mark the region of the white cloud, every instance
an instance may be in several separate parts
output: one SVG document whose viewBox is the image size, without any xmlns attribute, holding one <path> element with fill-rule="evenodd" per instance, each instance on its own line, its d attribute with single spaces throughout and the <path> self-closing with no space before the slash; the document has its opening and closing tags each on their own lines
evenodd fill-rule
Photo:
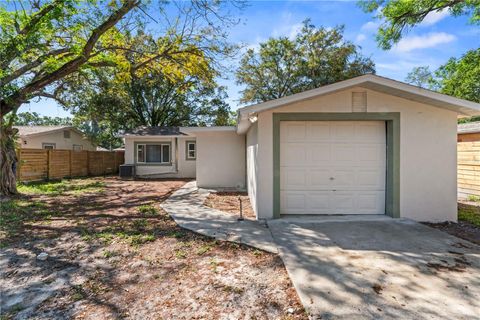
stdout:
<svg viewBox="0 0 480 320">
<path fill-rule="evenodd" d="M 430 26 L 435 24 L 449 15 L 449 11 L 446 9 L 444 9 L 440 11 L 433 11 L 427 14 L 423 21 L 420 24 L 420 26 Z"/>
<path fill-rule="evenodd" d="M 301 30 L 303 26 L 303 23 L 293 23 L 295 24 L 287 25 L 282 25 L 281 27 L 273 29 L 272 36 L 274 37 L 285 36 L 289 38 L 290 39 L 294 39 L 296 36 Z"/>
<path fill-rule="evenodd" d="M 403 52 L 409 52 L 416 49 L 423 49 L 435 47 L 438 45 L 443 44 L 449 43 L 455 40 L 456 38 L 454 35 L 443 32 L 433 32 L 435 33 L 430 33 L 420 36 L 414 36 L 408 37 L 401 39 L 398 43 L 393 49 L 394 51 Z"/>
<path fill-rule="evenodd" d="M 360 43 L 364 41 L 366 39 L 366 35 L 362 34 L 358 34 L 356 37 L 355 41 L 356 43 Z"/>
<path fill-rule="evenodd" d="M 372 31 L 376 31 L 380 25 L 381 23 L 378 21 L 369 21 L 361 26 L 361 31 L 367 31 L 371 32 Z"/>
</svg>

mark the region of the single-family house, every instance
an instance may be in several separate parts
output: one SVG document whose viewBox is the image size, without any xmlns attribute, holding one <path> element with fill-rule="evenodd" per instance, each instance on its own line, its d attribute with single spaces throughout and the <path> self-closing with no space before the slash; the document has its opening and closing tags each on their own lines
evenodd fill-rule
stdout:
<svg viewBox="0 0 480 320">
<path fill-rule="evenodd" d="M 365 75 L 278 99 L 240 108 L 236 127 L 152 127 L 140 128 L 125 134 L 125 163 L 135 166 L 135 175 L 149 177 L 168 177 L 195 178 L 199 187 L 210 188 L 235 188 L 247 190 L 257 219 L 270 219 L 288 215 L 301 216 L 339 214 L 368 214 L 407 218 L 422 221 L 457 221 L 457 117 L 480 115 L 480 104 L 452 97 L 375 75 Z"/>
<path fill-rule="evenodd" d="M 96 150 L 96 146 L 87 138 L 83 132 L 71 126 L 15 126 L 14 128 L 18 129 L 19 143 L 20 148 L 48 149 L 81 150 L 93 151 Z"/>
</svg>

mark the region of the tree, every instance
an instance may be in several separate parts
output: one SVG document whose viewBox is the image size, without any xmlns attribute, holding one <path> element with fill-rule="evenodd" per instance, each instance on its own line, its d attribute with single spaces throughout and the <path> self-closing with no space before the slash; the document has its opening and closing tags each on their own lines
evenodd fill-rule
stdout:
<svg viewBox="0 0 480 320">
<path fill-rule="evenodd" d="M 136 72 L 141 72 L 154 65 L 163 68 L 165 73 L 174 75 L 191 67 L 191 63 L 195 58 L 208 56 L 202 45 L 209 44 L 212 49 L 224 33 L 221 29 L 226 25 L 217 25 L 216 21 L 226 21 L 219 8 L 223 2 L 205 0 L 191 3 L 173 3 L 183 15 L 171 23 L 166 16 L 168 2 L 158 2 L 160 15 L 164 23 L 156 29 L 163 34 L 148 51 L 140 51 L 126 40 L 129 34 L 138 27 L 145 24 L 144 17 L 151 18 L 141 6 L 140 0 L 86 1 L 68 0 L 30 1 L 28 7 L 24 0 L 0 5 L 0 85 L 1 155 L 0 194 L 16 194 L 15 178 L 11 169 L 15 158 L 15 154 L 11 124 L 3 121 L 7 113 L 15 112 L 21 104 L 37 96 L 49 97 L 59 100 L 59 93 L 64 91 L 65 80 L 103 68 L 111 68 L 122 71 L 125 62 L 119 53 L 127 51 L 137 56 Z M 189 37 L 198 39 L 196 47 L 185 46 L 183 41 Z M 144 15 L 133 15 L 134 8 L 140 8 Z M 179 25 L 182 29 L 176 29 Z"/>
<path fill-rule="evenodd" d="M 35 112 L 23 112 L 16 115 L 14 121 L 14 125 L 21 126 L 61 126 L 59 125 L 68 126 L 72 126 L 72 119 L 67 117 L 67 118 L 56 117 L 42 116 Z"/>
<path fill-rule="evenodd" d="M 236 74 L 237 83 L 247 86 L 242 92 L 241 103 L 256 103 L 271 100 L 360 75 L 375 72 L 374 63 L 368 58 L 364 57 L 358 52 L 359 48 L 343 38 L 344 27 L 336 27 L 332 29 L 317 28 L 307 20 L 299 34 L 292 40 L 286 37 L 272 38 L 261 44 L 259 50 L 249 49 L 243 56 Z"/>
<path fill-rule="evenodd" d="M 421 67 L 417 67 L 413 68 L 411 72 L 409 72 L 405 80 L 405 82 L 415 85 L 422 88 L 431 88 L 433 80 L 433 75 L 428 66 L 419 66 Z"/>
<path fill-rule="evenodd" d="M 57 81 L 91 64 L 107 63 L 112 58 L 105 49 L 105 46 L 114 43 L 120 37 L 113 27 L 140 3 L 136 0 L 126 0 L 120 3 L 113 2 L 97 10 L 92 10 L 91 2 L 78 4 L 75 0 L 55 0 L 43 2 L 34 0 L 27 9 L 24 3 L 13 2 L 11 7 L 1 4 L 0 11 L 0 91 L 1 149 L 0 194 L 16 194 L 15 177 L 12 170 L 12 164 L 16 161 L 14 135 L 12 128 L 13 121 L 4 122 L 4 117 L 11 112 L 15 113 L 21 104 L 36 96 L 52 96 L 46 89 Z M 17 5 L 22 9 L 17 9 Z"/>
<path fill-rule="evenodd" d="M 452 16 L 470 15 L 470 22 L 476 24 L 480 24 L 480 1 L 476 0 L 417 0 L 413 1 L 395 0 L 360 0 L 359 4 L 365 12 L 377 12 L 377 18 L 383 21 L 378 30 L 377 37 L 377 42 L 382 49 L 390 49 L 393 44 L 397 43 L 406 32 L 423 21 L 428 14 L 441 11 L 446 9 Z"/>
</svg>

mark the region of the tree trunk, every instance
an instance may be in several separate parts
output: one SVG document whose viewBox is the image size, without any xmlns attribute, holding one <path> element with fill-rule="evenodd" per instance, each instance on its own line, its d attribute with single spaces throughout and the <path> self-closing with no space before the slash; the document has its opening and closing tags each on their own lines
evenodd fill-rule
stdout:
<svg viewBox="0 0 480 320">
<path fill-rule="evenodd" d="M 0 125 L 1 129 L 0 138 L 1 149 L 0 158 L 0 195 L 13 195 L 18 193 L 16 186 L 16 179 L 15 175 L 13 171 L 13 166 L 17 164 L 17 160 L 15 148 L 15 132 L 13 128 L 11 122 L 7 124 L 2 120 Z"/>
</svg>

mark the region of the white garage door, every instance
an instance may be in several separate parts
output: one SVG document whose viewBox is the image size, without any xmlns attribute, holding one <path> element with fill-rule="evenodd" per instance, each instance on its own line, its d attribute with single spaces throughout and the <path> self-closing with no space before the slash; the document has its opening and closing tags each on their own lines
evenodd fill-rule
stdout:
<svg viewBox="0 0 480 320">
<path fill-rule="evenodd" d="M 381 121 L 281 121 L 280 126 L 280 206 L 281 214 L 385 214 L 386 147 L 386 133 L 385 122 Z"/>
</svg>

